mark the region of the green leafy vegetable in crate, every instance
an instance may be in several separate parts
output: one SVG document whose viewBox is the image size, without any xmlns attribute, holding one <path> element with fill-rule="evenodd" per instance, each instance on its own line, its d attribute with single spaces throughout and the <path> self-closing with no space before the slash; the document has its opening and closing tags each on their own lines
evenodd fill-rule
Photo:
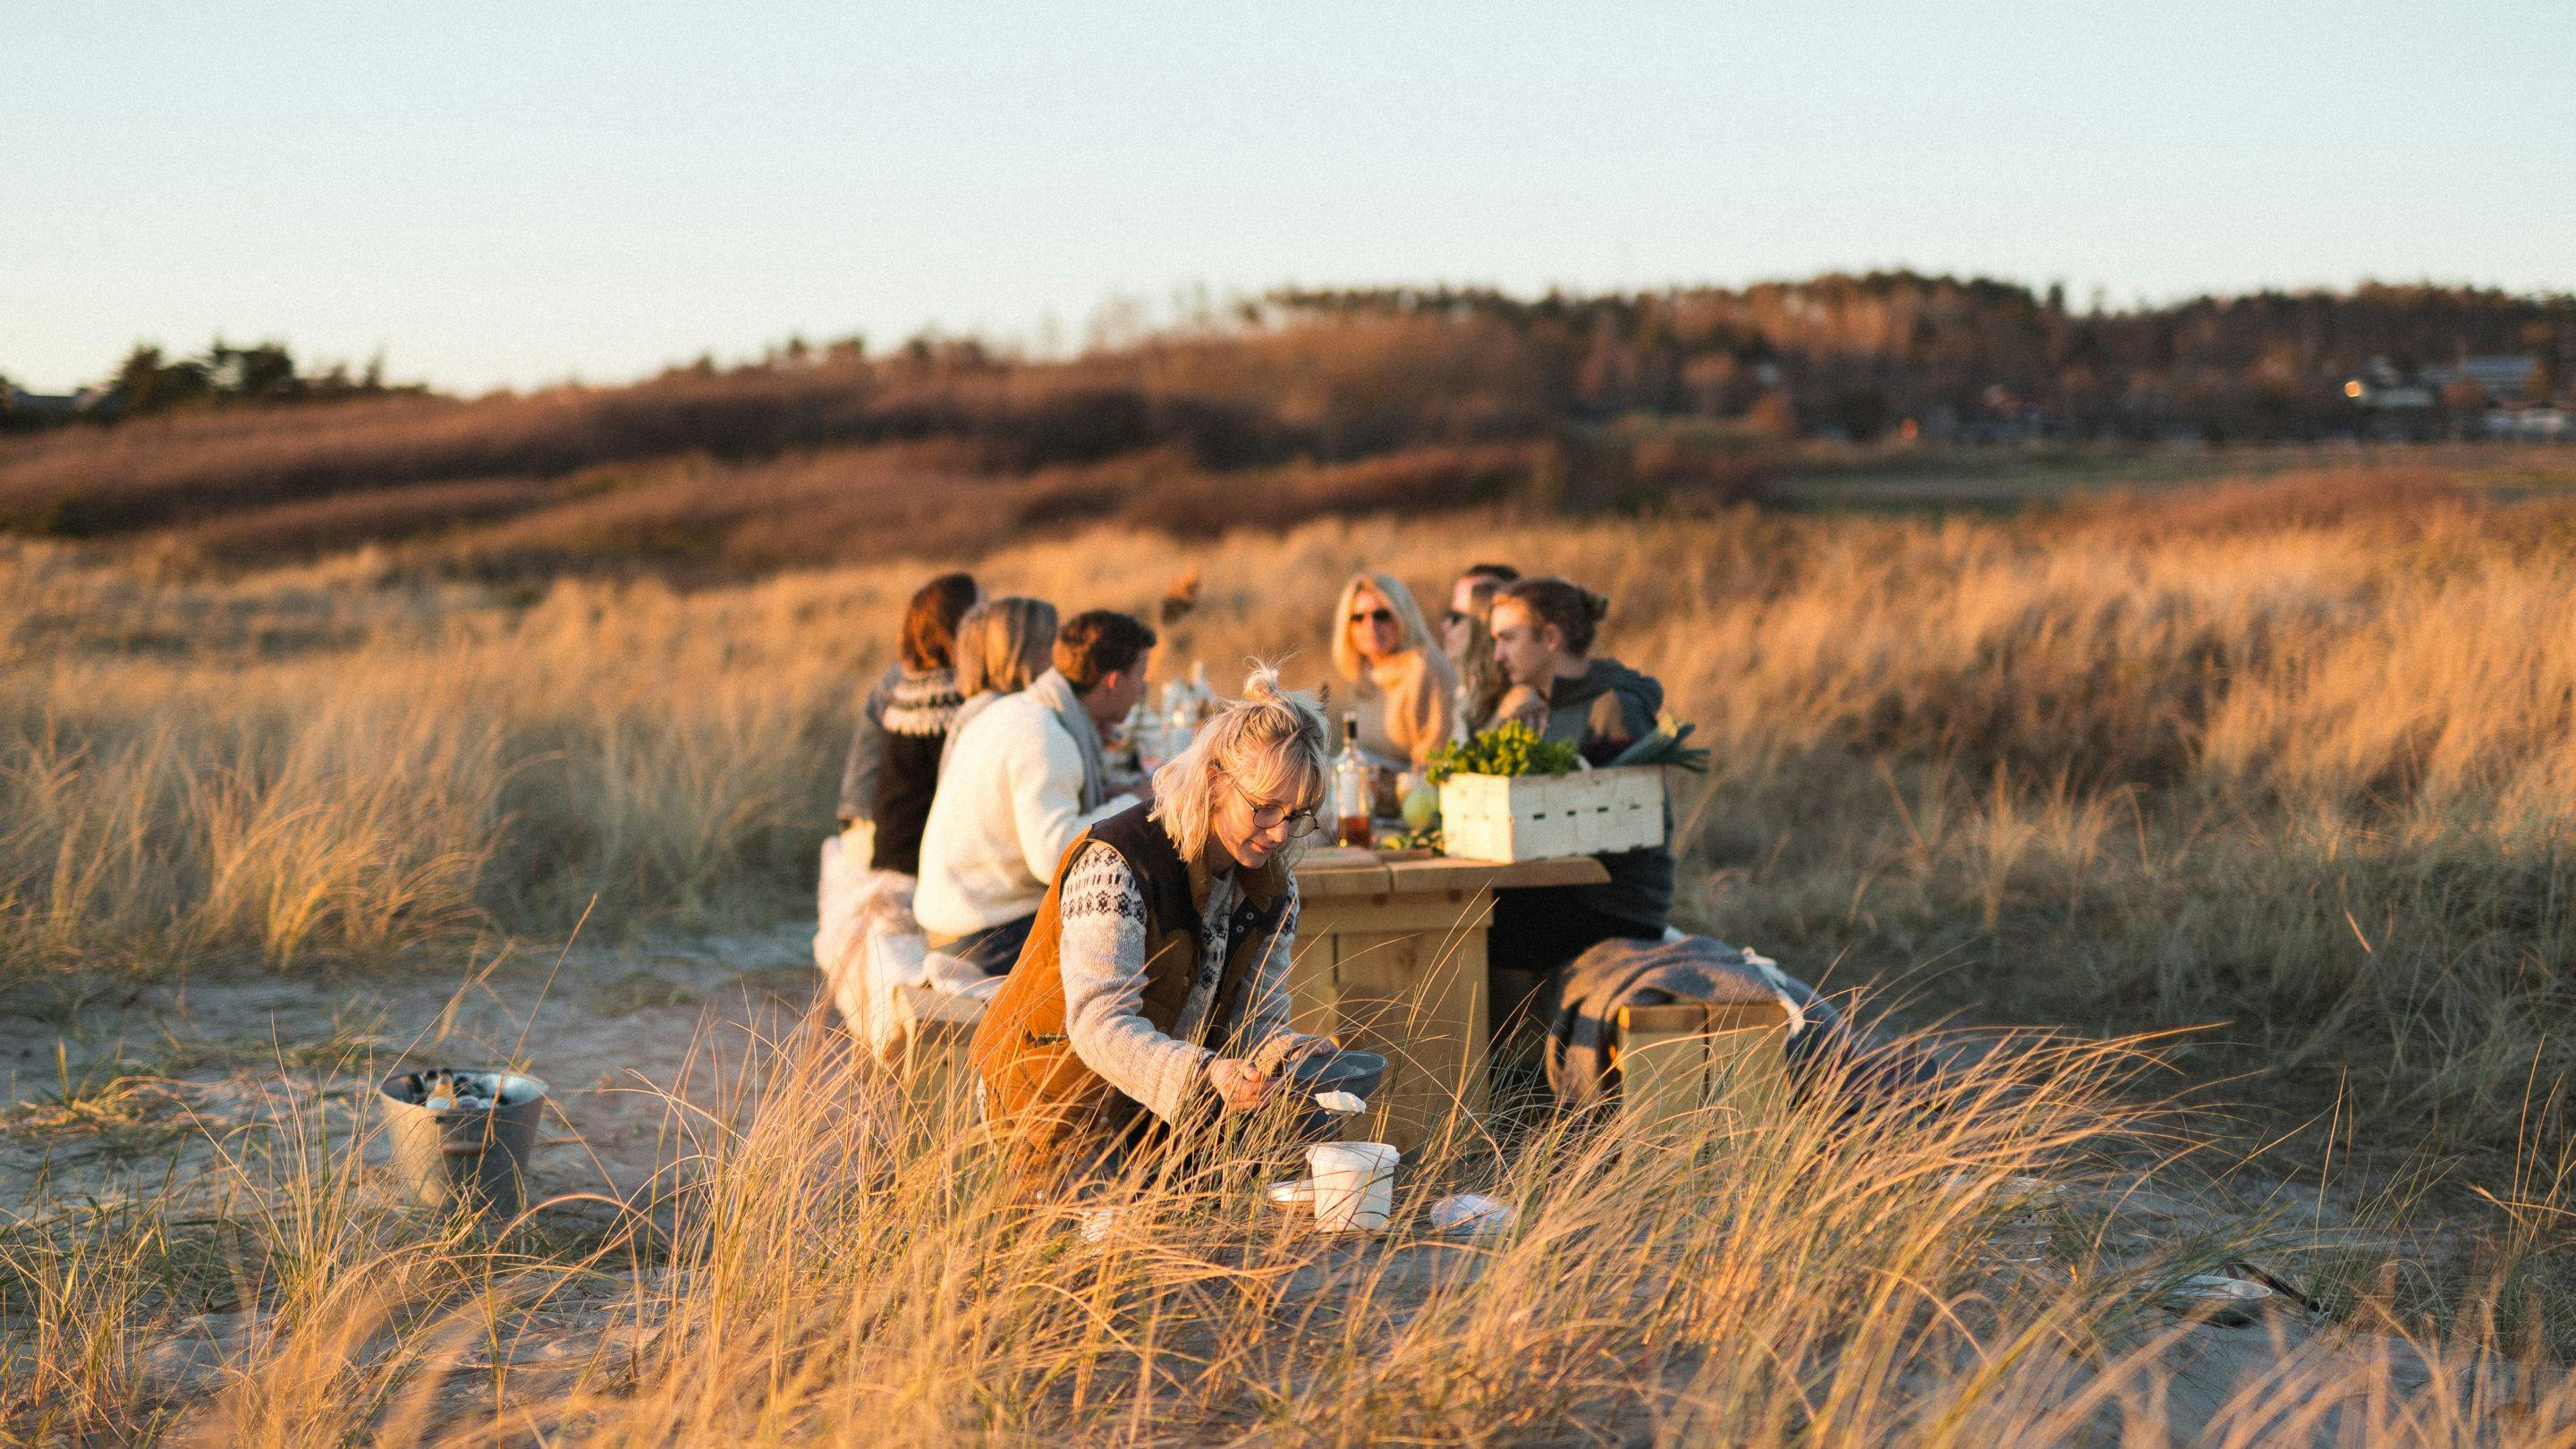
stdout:
<svg viewBox="0 0 2576 1449">
<path fill-rule="evenodd" d="M 1695 725 L 1680 721 L 1673 713 L 1665 712 L 1659 718 L 1656 730 L 1633 744 L 1610 762 L 1610 767 L 1669 765 L 1697 772 L 1706 772 L 1710 751 L 1701 747 L 1684 748 L 1684 742 L 1695 730 Z"/>
<path fill-rule="evenodd" d="M 1375 848 L 1383 850 L 1425 850 L 1439 854 L 1444 850 L 1443 831 L 1437 823 L 1421 829 L 1409 828 L 1381 836 L 1374 842 Z"/>
<path fill-rule="evenodd" d="M 1513 720 L 1461 742 L 1448 743 L 1432 756 L 1425 774 L 1435 785 L 1458 773 L 1502 776 L 1563 775 L 1577 769 L 1582 760 L 1573 742 L 1546 740 L 1521 721 Z"/>
</svg>

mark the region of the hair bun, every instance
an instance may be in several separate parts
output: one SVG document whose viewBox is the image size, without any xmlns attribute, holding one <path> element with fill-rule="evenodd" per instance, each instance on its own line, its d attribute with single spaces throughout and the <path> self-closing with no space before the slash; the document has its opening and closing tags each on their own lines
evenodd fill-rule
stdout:
<svg viewBox="0 0 2576 1449">
<path fill-rule="evenodd" d="M 1590 617 L 1596 623 L 1605 620 L 1610 610 L 1610 602 L 1604 595 L 1578 587 L 1583 606 Z"/>
<path fill-rule="evenodd" d="M 1243 699 L 1253 703 L 1270 703 L 1279 701 L 1283 696 L 1279 686 L 1279 672 L 1275 666 L 1255 660 L 1243 686 Z"/>
</svg>

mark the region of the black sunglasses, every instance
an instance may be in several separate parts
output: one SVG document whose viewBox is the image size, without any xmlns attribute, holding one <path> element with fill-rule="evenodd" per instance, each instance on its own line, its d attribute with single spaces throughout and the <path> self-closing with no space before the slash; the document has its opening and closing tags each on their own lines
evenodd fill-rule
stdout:
<svg viewBox="0 0 2576 1449">
<path fill-rule="evenodd" d="M 1388 609 L 1381 608 L 1369 611 L 1352 613 L 1349 617 L 1349 622 L 1356 624 L 1361 623 L 1374 623 L 1393 622 L 1394 616 Z"/>
</svg>

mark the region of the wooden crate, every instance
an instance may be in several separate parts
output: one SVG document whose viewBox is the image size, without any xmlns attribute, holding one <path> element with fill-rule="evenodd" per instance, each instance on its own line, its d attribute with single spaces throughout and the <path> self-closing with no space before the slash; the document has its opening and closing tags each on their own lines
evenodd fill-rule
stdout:
<svg viewBox="0 0 2576 1449">
<path fill-rule="evenodd" d="M 1619 1009 L 1619 1039 L 1613 1060 L 1621 1075 L 1621 1113 L 1643 1131 L 1659 1132 L 1706 1112 L 1765 1114 L 1787 1099 L 1785 1052 L 1788 1012 L 1776 1002 L 1736 1004 L 1680 1003 Z"/>
<path fill-rule="evenodd" d="M 1500 862 L 1515 862 L 1573 855 L 1595 855 L 1661 845 L 1666 841 L 1665 787 L 1661 768 L 1650 766 L 1579 771 L 1563 776 L 1508 777 L 1472 774 L 1451 775 L 1439 788 L 1444 851 L 1452 856 Z"/>
</svg>

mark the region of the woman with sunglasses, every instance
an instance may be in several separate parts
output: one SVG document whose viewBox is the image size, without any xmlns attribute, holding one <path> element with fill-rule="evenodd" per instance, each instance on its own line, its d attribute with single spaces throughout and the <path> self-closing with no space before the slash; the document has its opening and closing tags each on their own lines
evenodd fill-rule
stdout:
<svg viewBox="0 0 2576 1449">
<path fill-rule="evenodd" d="M 1154 774 L 1155 805 L 1137 805 L 1094 826 L 1065 852 L 1023 952 L 976 1032 L 970 1052 L 983 1085 L 986 1116 L 1020 1176 L 1098 1178 L 1116 1172 L 1140 1148 L 1264 1101 L 1284 1064 L 1330 1043 L 1289 1029 L 1287 978 L 1299 907 L 1291 857 L 1315 830 L 1328 776 L 1326 729 L 1315 705 L 1280 691 L 1275 670 L 1264 667 L 1247 679 L 1245 699 L 1230 706 Z"/>
<path fill-rule="evenodd" d="M 1413 596 L 1402 583 L 1386 573 L 1363 572 L 1353 575 L 1339 596 L 1332 654 L 1338 673 L 1356 685 L 1354 701 L 1360 747 L 1378 767 L 1397 770 L 1423 768 L 1432 753 L 1452 739 L 1458 679 L 1448 660 L 1433 641 Z"/>
</svg>

